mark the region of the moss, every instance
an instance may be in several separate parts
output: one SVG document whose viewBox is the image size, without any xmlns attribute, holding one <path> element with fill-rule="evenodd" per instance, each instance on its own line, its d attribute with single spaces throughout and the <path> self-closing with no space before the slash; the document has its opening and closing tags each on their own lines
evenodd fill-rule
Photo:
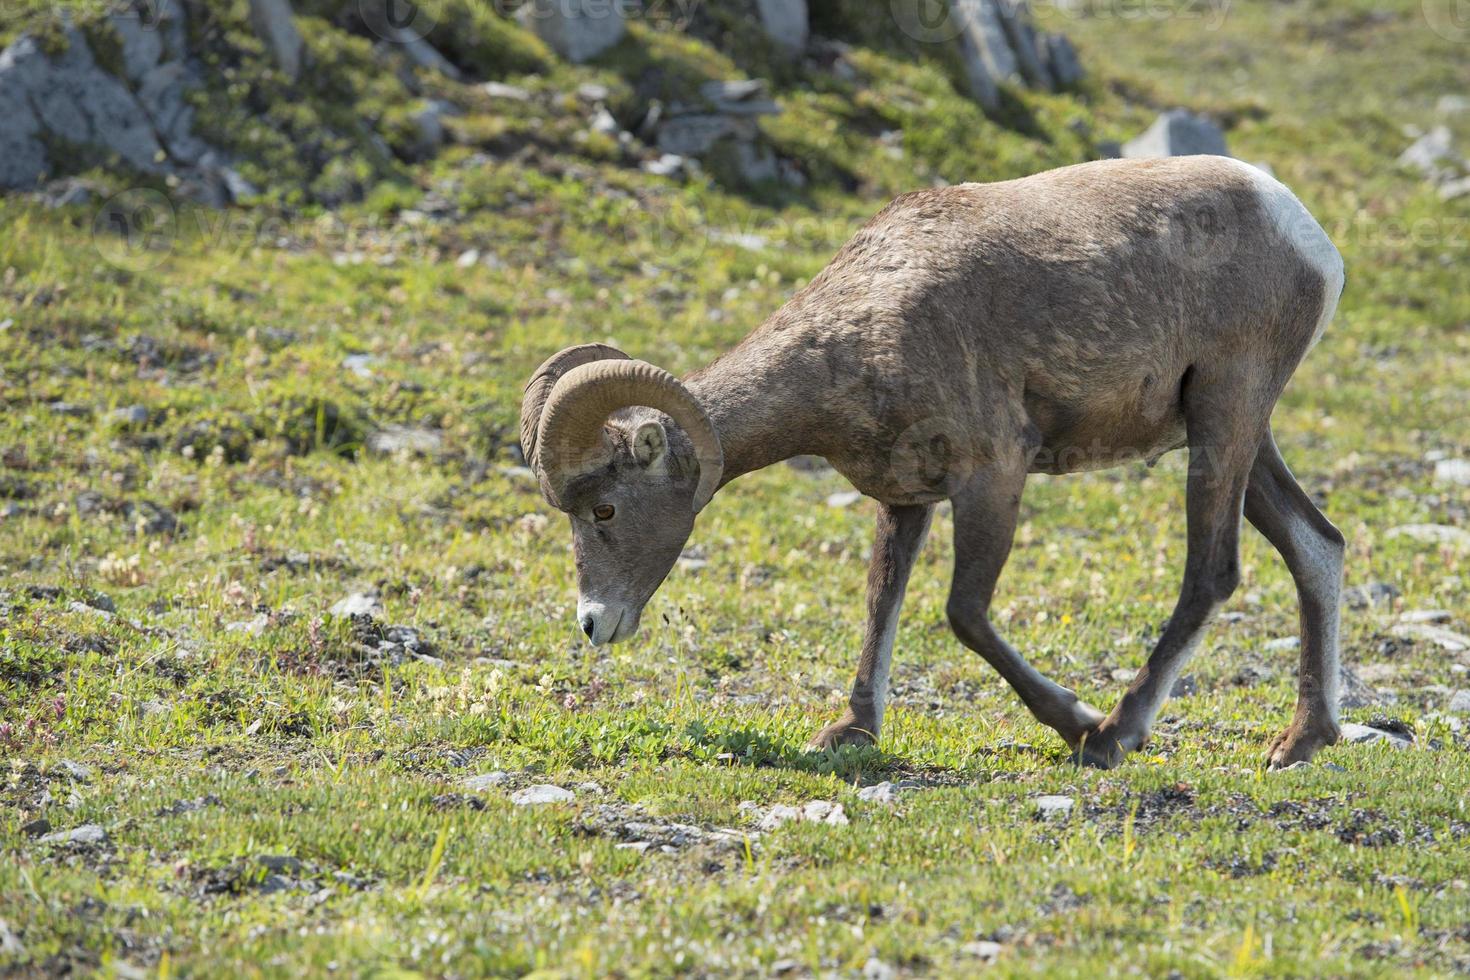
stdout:
<svg viewBox="0 0 1470 980">
<path fill-rule="evenodd" d="M 98 67 L 122 80 L 126 81 L 126 66 L 122 41 L 116 29 L 110 22 L 103 20 L 93 20 L 82 23 L 79 27 Z"/>
</svg>

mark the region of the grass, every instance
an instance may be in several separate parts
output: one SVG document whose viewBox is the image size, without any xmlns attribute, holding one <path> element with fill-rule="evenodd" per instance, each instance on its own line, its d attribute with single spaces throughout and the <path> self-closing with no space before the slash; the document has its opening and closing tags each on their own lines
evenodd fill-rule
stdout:
<svg viewBox="0 0 1470 980">
<path fill-rule="evenodd" d="M 1470 659 L 1392 632 L 1398 610 L 1443 609 L 1465 631 L 1470 555 L 1388 533 L 1403 523 L 1470 524 L 1465 490 L 1433 481 L 1431 454 L 1470 455 L 1463 405 L 1470 364 L 1467 199 L 1447 203 L 1396 163 L 1405 124 L 1432 125 L 1436 99 L 1470 82 L 1461 45 L 1426 28 L 1417 4 L 1233 3 L 1224 19 L 1041 16 L 1076 40 L 1091 76 L 1079 93 L 1015 96 L 1029 121 L 987 122 L 958 94 L 944 59 L 844 21 L 851 4 L 816 11 L 827 31 L 852 30 L 857 80 L 819 79 L 753 41 L 729 56 L 668 25 L 642 24 L 598 65 L 508 76 L 540 99 L 522 116 L 461 86 L 460 142 L 433 161 L 357 168 L 341 202 L 300 184 L 228 213 L 160 207 L 154 249 L 93 230 L 95 207 L 51 212 L 18 197 L 0 202 L 0 451 L 0 753 L 0 920 L 25 950 L 0 954 L 13 973 L 580 975 L 860 973 L 874 958 L 903 973 L 1231 975 L 1447 975 L 1470 965 L 1470 741 L 1441 710 Z M 1344 658 L 1397 703 L 1346 713 L 1407 724 L 1414 747 L 1335 746 L 1311 769 L 1264 774 L 1263 747 L 1290 717 L 1294 654 L 1267 645 L 1297 630 L 1291 579 L 1260 537 L 1245 535 L 1245 583 L 1190 668 L 1197 693 L 1171 702 L 1150 748 L 1110 774 L 1071 769 L 1060 744 L 943 625 L 952 528 L 941 513 L 910 587 L 882 748 L 811 755 L 803 742 L 840 711 L 855 662 L 872 504 L 828 508 L 840 477 L 781 466 L 743 478 L 702 516 L 691 545 L 708 564 L 679 567 L 650 605 L 641 639 L 597 652 L 578 642 L 568 535 L 519 466 L 514 434 L 521 384 L 537 362 L 565 344 L 601 339 L 680 372 L 705 363 L 774 311 L 888 195 L 936 179 L 993 179 L 1081 159 L 1178 102 L 1229 121 L 1232 152 L 1269 163 L 1335 234 L 1350 277 L 1337 321 L 1294 379 L 1274 421 L 1287 459 L 1350 539 L 1349 585 L 1391 584 L 1393 605 L 1344 609 Z M 1183 556 L 1182 459 L 1032 484 L 995 613 L 1007 636 L 1048 674 L 1106 706 L 1147 654 L 1175 594 Z M 673 77 L 772 76 L 787 113 L 764 124 L 774 145 L 814 166 L 806 189 L 681 185 L 643 175 L 607 147 L 581 142 L 577 82 L 610 83 L 615 105 L 649 67 Z M 840 801 L 851 823 L 760 828 L 749 806 Z M 312 47 L 349 82 L 370 54 L 309 20 Z M 392 425 L 441 433 L 439 449 L 383 456 L 368 436 Z M 329 615 L 333 602 L 368 589 L 382 597 L 381 627 Z M 511 793 L 544 782 L 574 790 L 572 804 L 515 807 Z M 58 830 L 101 825 L 103 844 L 40 844 L 34 820 Z M 531 68 L 545 55 L 512 26 L 462 44 L 513 44 Z M 911 784 L 893 806 L 859 799 L 857 788 L 882 780 Z M 379 655 L 387 624 L 416 629 L 421 644 Z M 396 112 L 411 98 L 390 81 L 361 97 Z M 1041 820 L 1035 797 L 1073 796 L 1070 814 Z M 463 778 L 495 770 L 507 781 L 473 790 Z M 274 172 L 267 144 L 251 177 Z"/>
</svg>

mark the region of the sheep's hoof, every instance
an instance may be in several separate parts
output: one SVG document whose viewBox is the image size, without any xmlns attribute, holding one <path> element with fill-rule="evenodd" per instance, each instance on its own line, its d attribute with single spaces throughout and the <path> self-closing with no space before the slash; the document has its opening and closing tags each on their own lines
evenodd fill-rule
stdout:
<svg viewBox="0 0 1470 980">
<path fill-rule="evenodd" d="M 863 725 L 849 711 L 842 719 L 829 725 L 814 736 L 808 744 L 809 748 L 817 750 L 834 750 L 844 745 L 867 746 L 876 744 L 877 739 L 875 725 Z"/>
<path fill-rule="evenodd" d="M 1309 762 L 1320 749 L 1336 743 L 1340 737 L 1340 732 L 1335 729 L 1326 730 L 1313 726 L 1300 725 L 1295 722 L 1276 737 L 1268 748 L 1267 767 L 1271 770 L 1284 769 L 1299 762 Z"/>
<path fill-rule="evenodd" d="M 1142 745 L 1144 740 L 1130 737 L 1121 732 L 1106 721 L 1085 735 L 1072 757 L 1073 764 L 1107 770 L 1117 768 L 1124 760 L 1129 752 Z"/>
</svg>

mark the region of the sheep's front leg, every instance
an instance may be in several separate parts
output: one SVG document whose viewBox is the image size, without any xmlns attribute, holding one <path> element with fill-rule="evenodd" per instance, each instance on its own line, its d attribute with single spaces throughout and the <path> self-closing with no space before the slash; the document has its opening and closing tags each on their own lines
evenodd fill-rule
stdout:
<svg viewBox="0 0 1470 980">
<path fill-rule="evenodd" d="M 872 744 L 876 742 L 881 726 L 888 689 L 892 651 L 907 583 L 915 560 L 925 540 L 933 511 L 933 505 L 891 506 L 880 503 L 877 526 L 867 585 L 867 624 L 860 660 L 847 711 L 840 719 L 822 730 L 812 739 L 811 746 L 820 749 L 835 748 L 844 744 Z"/>
</svg>

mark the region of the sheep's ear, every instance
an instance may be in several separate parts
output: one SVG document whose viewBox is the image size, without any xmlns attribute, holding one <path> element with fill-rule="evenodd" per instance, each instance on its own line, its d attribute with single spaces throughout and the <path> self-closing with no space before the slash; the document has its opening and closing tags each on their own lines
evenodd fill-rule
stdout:
<svg viewBox="0 0 1470 980">
<path fill-rule="evenodd" d="M 633 439 L 633 454 L 640 466 L 647 469 L 663 465 L 667 451 L 667 436 L 663 425 L 656 421 L 648 421 L 639 426 Z"/>
</svg>

